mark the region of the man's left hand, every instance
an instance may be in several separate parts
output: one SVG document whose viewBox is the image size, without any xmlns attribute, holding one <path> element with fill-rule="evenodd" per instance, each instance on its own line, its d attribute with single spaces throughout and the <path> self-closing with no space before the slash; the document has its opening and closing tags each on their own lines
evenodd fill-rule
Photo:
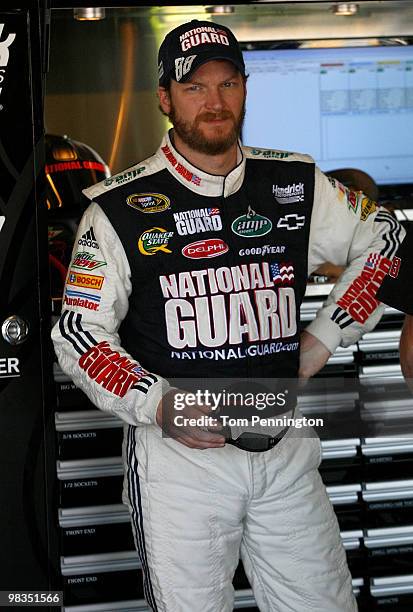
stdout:
<svg viewBox="0 0 413 612">
<path fill-rule="evenodd" d="M 326 348 L 324 344 L 309 332 L 303 331 L 300 341 L 300 357 L 299 378 L 303 385 L 311 377 L 317 373 L 326 363 L 331 355 L 330 351 Z"/>
</svg>

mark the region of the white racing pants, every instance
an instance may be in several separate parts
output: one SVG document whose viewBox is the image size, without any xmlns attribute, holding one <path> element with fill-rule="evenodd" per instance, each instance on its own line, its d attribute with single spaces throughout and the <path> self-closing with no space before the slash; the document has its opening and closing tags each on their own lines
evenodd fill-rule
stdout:
<svg viewBox="0 0 413 612">
<path fill-rule="evenodd" d="M 290 429 L 277 446 L 264 453 L 249 453 L 227 444 L 223 449 L 192 450 L 171 439 L 163 438 L 161 430 L 156 426 L 134 428 L 130 426 L 126 431 L 124 452 L 126 456 L 125 500 L 131 513 L 136 545 L 140 555 L 145 578 L 145 596 L 152 610 L 162 612 L 229 612 L 233 610 L 234 593 L 232 580 L 240 554 L 258 606 L 262 612 L 351 612 L 357 610 L 349 572 L 336 518 L 317 469 L 321 458 L 320 442 L 307 431 Z"/>
</svg>

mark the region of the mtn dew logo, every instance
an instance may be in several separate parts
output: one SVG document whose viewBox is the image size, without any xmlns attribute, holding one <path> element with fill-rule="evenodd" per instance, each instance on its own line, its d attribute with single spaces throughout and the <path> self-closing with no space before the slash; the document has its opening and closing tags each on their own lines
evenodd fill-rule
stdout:
<svg viewBox="0 0 413 612">
<path fill-rule="evenodd" d="M 95 255 L 87 252 L 77 252 L 75 255 L 71 265 L 72 268 L 81 269 L 93 270 L 100 267 L 108 265 L 105 261 L 95 260 Z"/>
<path fill-rule="evenodd" d="M 271 220 L 264 216 L 258 214 L 249 206 L 246 214 L 239 217 L 234 220 L 231 226 L 232 231 L 237 235 L 248 238 L 264 236 L 270 232 L 272 228 L 272 224 Z"/>
<path fill-rule="evenodd" d="M 160 251 L 170 254 L 172 251 L 167 246 L 169 241 L 172 237 L 174 232 L 168 231 L 163 228 L 157 227 L 153 227 L 142 233 L 138 241 L 138 247 L 140 252 L 144 255 L 153 255 Z"/>
</svg>

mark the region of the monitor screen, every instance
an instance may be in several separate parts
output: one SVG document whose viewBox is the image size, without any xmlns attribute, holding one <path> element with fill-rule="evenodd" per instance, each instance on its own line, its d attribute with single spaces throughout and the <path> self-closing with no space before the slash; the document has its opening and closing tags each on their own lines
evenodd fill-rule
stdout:
<svg viewBox="0 0 413 612">
<path fill-rule="evenodd" d="M 379 185 L 413 183 L 413 45 L 331 48 L 305 48 L 244 51 L 248 80 L 247 110 L 242 134 L 245 145 L 286 150 L 310 154 L 324 171 L 348 167 L 358 168 L 370 174 Z"/>
</svg>

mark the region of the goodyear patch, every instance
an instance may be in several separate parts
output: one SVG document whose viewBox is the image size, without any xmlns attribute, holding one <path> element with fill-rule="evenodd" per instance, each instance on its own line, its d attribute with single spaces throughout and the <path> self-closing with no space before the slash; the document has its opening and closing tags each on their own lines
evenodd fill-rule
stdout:
<svg viewBox="0 0 413 612">
<path fill-rule="evenodd" d="M 158 227 L 153 227 L 142 233 L 138 240 L 138 248 L 140 253 L 147 256 L 154 255 L 159 251 L 169 254 L 172 252 L 168 247 L 169 240 L 173 237 L 174 232 L 165 230 L 164 228 Z"/>
<path fill-rule="evenodd" d="M 156 213 L 166 211 L 170 206 L 170 199 L 166 195 L 155 193 L 141 193 L 137 194 L 132 194 L 127 197 L 127 204 L 138 211 L 145 213 Z"/>
</svg>

